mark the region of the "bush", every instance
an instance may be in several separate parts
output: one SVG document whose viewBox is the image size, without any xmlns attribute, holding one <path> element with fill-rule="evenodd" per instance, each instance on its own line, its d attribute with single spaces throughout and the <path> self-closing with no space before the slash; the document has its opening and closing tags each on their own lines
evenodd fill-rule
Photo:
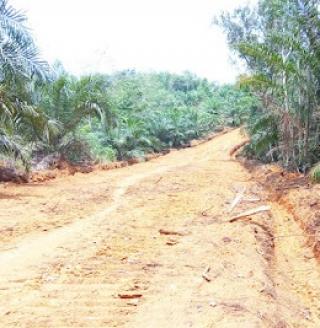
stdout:
<svg viewBox="0 0 320 328">
<path fill-rule="evenodd" d="M 309 175 L 310 177 L 311 182 L 314 183 L 319 183 L 320 181 L 320 163 L 318 163 L 318 164 L 314 166 L 311 170 Z"/>
<path fill-rule="evenodd" d="M 83 136 L 90 147 L 91 153 L 94 160 L 100 162 L 100 163 L 109 162 L 115 161 L 117 158 L 117 154 L 116 150 L 111 147 L 108 143 L 104 134 L 91 132 L 86 134 L 84 133 Z M 86 132 L 83 128 L 82 132 Z"/>
<path fill-rule="evenodd" d="M 90 146 L 87 142 L 86 140 L 72 136 L 66 136 L 63 140 L 59 146 L 59 150 L 58 151 L 61 155 L 63 158 L 72 163 L 92 162 L 93 158 L 91 152 Z"/>
</svg>

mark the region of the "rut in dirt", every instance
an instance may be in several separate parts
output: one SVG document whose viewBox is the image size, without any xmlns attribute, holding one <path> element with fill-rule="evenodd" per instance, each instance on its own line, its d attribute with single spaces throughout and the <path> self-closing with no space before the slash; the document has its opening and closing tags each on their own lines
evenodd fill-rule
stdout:
<svg viewBox="0 0 320 328">
<path fill-rule="evenodd" d="M 268 194 L 246 169 L 228 154 L 234 147 L 245 140 L 237 129 L 196 147 L 174 152 L 150 162 L 106 172 L 99 172 L 60 179 L 43 184 L 1 187 L 0 211 L 5 214 L 0 216 L 1 245 L 0 312 L 0 327 L 172 327 L 173 323 L 177 327 L 320 327 L 319 299 L 320 293 L 319 267 L 306 243 L 301 229 L 286 210 L 278 204 L 268 200 Z"/>
</svg>

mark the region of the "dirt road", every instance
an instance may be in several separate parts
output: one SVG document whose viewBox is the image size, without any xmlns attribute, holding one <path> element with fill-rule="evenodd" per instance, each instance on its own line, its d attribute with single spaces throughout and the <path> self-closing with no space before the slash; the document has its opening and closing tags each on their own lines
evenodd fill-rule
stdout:
<svg viewBox="0 0 320 328">
<path fill-rule="evenodd" d="M 277 203 L 268 201 L 266 192 L 245 168 L 229 155 L 229 151 L 244 138 L 235 130 L 196 147 L 173 152 L 163 157 L 133 166 L 110 171 L 97 171 L 87 175 L 79 174 L 41 184 L 0 186 L 0 327 L 143 327 L 147 328 L 222 327 L 234 328 L 269 327 L 279 328 L 292 327 L 320 327 L 320 286 L 319 265 L 306 245 L 303 233 L 288 212 Z M 272 210 L 230 223 L 232 217 L 245 211 L 269 204 Z M 238 194 L 243 194 L 241 201 L 235 205 L 233 201 Z"/>
</svg>

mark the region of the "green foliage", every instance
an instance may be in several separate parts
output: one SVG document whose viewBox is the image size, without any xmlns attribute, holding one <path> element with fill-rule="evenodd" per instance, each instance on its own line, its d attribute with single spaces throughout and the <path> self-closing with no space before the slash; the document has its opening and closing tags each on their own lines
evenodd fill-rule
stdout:
<svg viewBox="0 0 320 328">
<path fill-rule="evenodd" d="M 34 115 L 37 108 L 37 121 L 25 112 L 25 120 L 28 118 L 33 120 L 27 129 L 38 126 L 40 131 L 33 129 L 32 137 L 26 145 L 29 149 L 31 139 L 39 152 L 46 153 L 57 152 L 62 154 L 70 160 L 79 162 L 82 153 L 85 160 L 90 157 L 98 161 L 125 160 L 135 157 L 141 157 L 150 152 L 158 152 L 173 147 L 177 148 L 187 146 L 192 139 L 200 138 L 220 127 L 225 125 L 238 126 L 242 124 L 247 115 L 249 110 L 255 106 L 256 100 L 247 92 L 232 86 L 219 87 L 188 73 L 181 75 L 165 73 L 152 73 L 120 72 L 110 76 L 96 75 L 77 78 L 68 74 L 59 66 L 58 72 L 46 83 L 37 88 L 39 95 L 33 102 L 33 106 L 26 106 Z M 12 125 L 17 128 L 17 124 Z"/>
<path fill-rule="evenodd" d="M 58 61 L 50 71 L 47 64 L 39 59 L 36 47 L 26 25 L 26 17 L 8 5 L 7 0 L 0 0 L 0 153 L 22 159 L 27 165 L 34 155 L 44 156 L 52 153 L 61 155 L 72 162 L 125 160 L 135 157 L 142 157 L 149 152 L 160 152 L 172 147 L 187 147 L 192 139 L 200 138 L 224 125 L 239 126 L 247 119 L 249 112 L 257 106 L 257 101 L 248 90 L 243 90 L 236 86 L 218 86 L 189 72 L 183 74 L 159 73 L 139 73 L 133 70 L 127 70 L 108 75 L 97 74 L 89 76 L 76 77 L 69 74 Z"/>
<path fill-rule="evenodd" d="M 49 116 L 58 122 L 60 128 L 51 140 L 47 143 L 47 147 L 52 150 L 57 150 L 62 139 L 67 135 L 75 131 L 84 118 L 93 118 L 98 117 L 104 130 L 108 124 L 111 124 L 115 117 L 110 106 L 107 95 L 105 79 L 101 76 L 86 76 L 78 79 L 68 74 L 60 69 L 60 74 L 54 79 L 43 86 L 41 99 L 39 105 L 45 112 Z"/>
<path fill-rule="evenodd" d="M 106 135 L 103 131 L 97 132 L 93 132 L 88 125 L 80 129 L 79 134 L 83 136 L 84 140 L 86 141 L 89 146 L 92 156 L 95 160 L 101 163 L 110 162 L 115 161 L 117 157 L 116 152 L 110 145 L 106 137 Z"/>
<path fill-rule="evenodd" d="M 136 156 L 140 157 L 149 152 L 158 152 L 173 147 L 185 147 L 192 139 L 201 138 L 217 127 L 227 124 L 237 126 L 242 123 L 242 119 L 246 112 L 255 105 L 255 100 L 249 93 L 230 86 L 219 87 L 189 73 L 181 75 L 166 73 L 152 73 L 144 74 L 130 71 L 116 73 L 112 76 L 105 77 L 109 84 L 107 92 L 111 106 L 117 111 L 117 118 L 114 125 L 109 127 L 106 132 L 105 145 L 114 149 L 118 159 L 126 159 Z M 99 130 L 98 124 L 93 127 Z"/>
<path fill-rule="evenodd" d="M 48 68 L 47 64 L 39 59 L 36 47 L 33 41 L 29 31 L 25 25 L 26 17 L 7 4 L 7 0 L 0 0 L 0 151 L 9 155 L 22 159 L 25 164 L 27 164 L 27 150 L 26 143 L 31 142 L 35 138 L 40 139 L 49 138 L 50 133 L 55 127 L 55 123 L 43 114 L 41 109 L 35 107 L 28 101 L 32 98 L 30 92 L 34 84 L 44 81 L 47 77 L 48 73 Z"/>
<path fill-rule="evenodd" d="M 318 0 L 259 0 L 255 8 L 243 7 L 236 10 L 231 14 L 225 13 L 217 20 L 226 32 L 229 44 L 234 53 L 246 64 L 249 76 L 240 78 L 240 84 L 255 93 L 260 100 L 259 110 L 252 112 L 248 120 L 248 130 L 252 137 L 252 143 L 248 148 L 262 160 L 278 160 L 287 167 L 304 171 L 319 159 L 319 155 L 314 152 L 318 147 L 319 134 L 320 68 L 320 14 Z"/>
<path fill-rule="evenodd" d="M 10 74 L 10 77 L 20 76 L 29 77 L 35 75 L 41 78 L 45 78 L 48 70 L 47 64 L 39 59 L 38 52 L 28 29 L 25 25 L 26 17 L 21 13 L 9 5 L 6 0 L 0 0 L 0 78 L 5 80 Z"/>
</svg>

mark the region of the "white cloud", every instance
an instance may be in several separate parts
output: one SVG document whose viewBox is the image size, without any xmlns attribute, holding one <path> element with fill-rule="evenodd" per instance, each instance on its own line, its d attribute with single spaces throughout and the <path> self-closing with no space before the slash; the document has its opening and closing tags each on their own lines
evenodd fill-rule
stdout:
<svg viewBox="0 0 320 328">
<path fill-rule="evenodd" d="M 89 1 L 79 0 L 10 0 L 11 4 L 26 11 L 31 27 L 44 57 L 51 62 L 57 59 L 61 60 L 66 68 L 76 74 L 80 74 L 93 71 L 109 72 L 115 69 L 134 68 L 141 70 L 167 70 L 175 72 L 189 70 L 201 76 L 222 82 L 231 82 L 238 72 L 230 63 L 228 50 L 224 37 L 218 28 L 211 25 L 212 17 L 222 10 L 228 10 L 244 2 L 243 0 L 106 0 L 93 0 Z"/>
</svg>

